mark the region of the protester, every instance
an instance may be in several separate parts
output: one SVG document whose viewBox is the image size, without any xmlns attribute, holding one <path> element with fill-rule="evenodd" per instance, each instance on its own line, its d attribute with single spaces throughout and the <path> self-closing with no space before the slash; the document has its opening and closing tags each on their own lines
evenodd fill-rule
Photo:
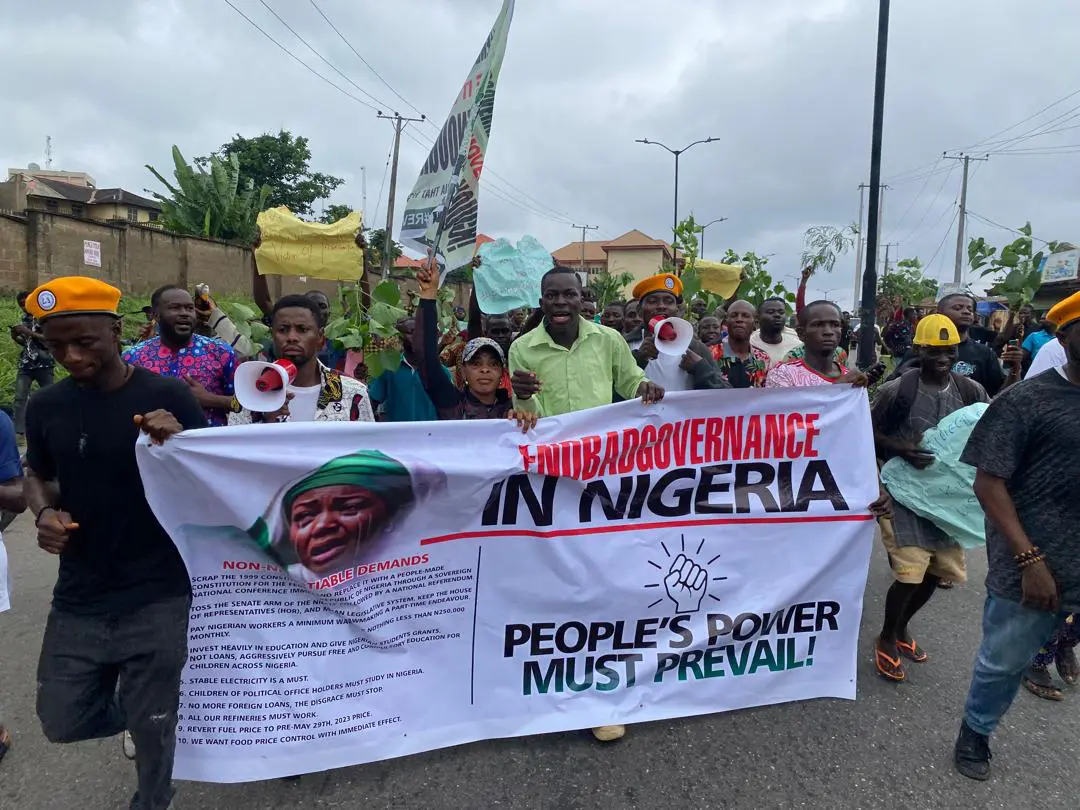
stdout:
<svg viewBox="0 0 1080 810">
<path fill-rule="evenodd" d="M 36 383 L 39 389 L 52 384 L 54 376 L 54 361 L 42 342 L 39 325 L 36 320 L 27 310 L 25 303 L 29 292 L 24 291 L 19 293 L 16 300 L 23 313 L 20 323 L 12 327 L 10 331 L 12 339 L 21 347 L 16 378 L 14 405 L 14 422 L 16 435 L 21 438 L 25 433 L 25 414 L 32 387 Z"/>
<path fill-rule="evenodd" d="M 1070 613 L 1058 625 L 1050 639 L 1038 650 L 1021 681 L 1027 689 L 1037 696 L 1045 699 L 1059 701 L 1064 699 L 1062 691 L 1053 682 L 1049 673 L 1049 668 L 1052 663 L 1065 684 L 1072 686 L 1080 680 L 1080 663 L 1077 659 L 1075 648 L 1080 641 L 1080 628 L 1077 621 L 1080 613 Z"/>
<path fill-rule="evenodd" d="M 957 769 L 970 778 L 984 780 L 990 776 L 989 738 L 1012 703 L 1031 660 L 1067 615 L 1080 611 L 1080 547 L 1076 528 L 1080 523 L 1080 506 L 1073 469 L 1080 445 L 1080 337 L 1080 296 L 1078 292 L 1053 307 L 1047 316 L 1065 336 L 1069 360 L 1064 367 L 1021 382 L 997 397 L 977 424 L 961 460 L 977 468 L 974 490 L 986 514 L 988 573 L 983 633 L 954 755 Z"/>
<path fill-rule="evenodd" d="M 169 806 L 174 792 L 171 782 L 181 673 L 186 659 L 190 582 L 179 553 L 146 502 L 135 456 L 135 442 L 140 429 L 157 442 L 184 429 L 205 427 L 207 418 L 188 385 L 125 362 L 120 355 L 119 290 L 89 277 L 62 277 L 39 286 L 28 298 L 28 310 L 40 320 L 45 345 L 70 376 L 33 397 L 27 413 L 26 501 L 35 516 L 39 547 L 60 557 L 60 569 L 42 645 L 37 678 L 37 711 L 47 740 L 69 742 L 113 736 L 125 731 L 124 753 L 136 760 L 139 787 L 130 805 L 137 810 L 161 810 Z"/>
<path fill-rule="evenodd" d="M 233 394 L 233 379 L 236 368 L 236 358 L 233 349 L 222 341 L 195 334 L 194 329 L 197 318 L 193 298 L 187 291 L 174 285 L 166 285 L 154 291 L 150 299 L 160 334 L 123 351 L 124 361 L 162 376 L 178 378 L 189 385 L 198 402 L 204 409 L 208 426 L 227 425 L 227 414 L 241 409 Z"/>
<path fill-rule="evenodd" d="M 0 508 L 7 514 L 17 515 L 25 510 L 25 501 L 23 493 L 23 474 L 14 426 L 7 414 L 0 410 Z M 7 557 L 2 534 L 0 534 L 0 614 L 8 610 L 10 599 L 10 582 L 7 566 Z M 11 733 L 4 726 L 3 706 L 0 704 L 0 762 L 11 747 L 12 743 Z"/>
<path fill-rule="evenodd" d="M 459 389 L 463 389 L 465 384 L 462 356 L 468 342 L 484 337 L 493 341 L 499 345 L 503 353 L 505 367 L 505 359 L 514 336 L 514 327 L 510 314 L 498 313 L 485 315 L 480 308 L 474 284 L 469 301 L 469 315 L 467 331 L 462 337 L 450 329 L 438 342 L 440 346 L 440 357 L 444 366 L 453 370 L 454 379 L 453 384 Z M 512 392 L 508 372 L 504 369 L 504 374 L 498 386 L 509 396 Z M 482 262 L 481 257 L 476 256 L 471 260 L 474 274 L 481 272 Z M 419 340 L 414 336 L 412 343 L 418 352 L 422 347 Z M 437 321 L 437 311 L 438 301 L 436 297 L 433 301 Z M 450 342 L 448 346 L 442 346 L 442 342 Z M 417 300 L 422 300 L 423 296 L 419 296 Z M 419 320 L 415 322 L 419 329 Z"/>
<path fill-rule="evenodd" d="M 1024 340 L 1021 347 L 1023 354 L 1023 370 L 1025 374 L 1029 371 L 1032 363 L 1039 353 L 1042 347 L 1054 339 L 1056 328 L 1052 322 L 1045 318 L 1039 323 L 1040 328 L 1036 331 L 1032 331 Z"/>
<path fill-rule="evenodd" d="M 1033 360 L 1025 375 L 1024 379 L 1029 379 L 1049 370 L 1064 366 L 1068 360 L 1064 337 L 1060 332 L 1055 332 L 1056 339 L 1044 344 Z"/>
<path fill-rule="evenodd" d="M 714 359 L 716 358 L 718 345 L 721 340 L 722 332 L 722 322 L 716 317 L 711 315 L 707 315 L 697 321 L 696 330 L 696 335 L 703 345 L 709 347 Z"/>
<path fill-rule="evenodd" d="M 211 297 L 207 285 L 201 284 L 196 286 L 194 301 L 198 322 L 204 324 L 210 335 L 230 346 L 233 350 L 238 362 L 256 357 L 261 352 L 261 347 L 240 331 L 232 319 Z"/>
<path fill-rule="evenodd" d="M 968 332 L 975 320 L 976 304 L 975 299 L 967 293 L 955 293 L 943 297 L 938 303 L 937 312 L 951 318 L 958 331 L 961 341 L 958 348 L 958 358 L 953 369 L 956 373 L 969 377 L 983 386 L 989 396 L 994 397 L 1007 383 L 1001 362 L 991 347 L 970 339 Z M 1019 349 L 1009 349 L 1000 358 L 1010 365 L 1009 383 L 1014 382 L 1020 378 L 1022 355 Z M 899 362 L 890 379 L 897 377 L 917 362 L 917 356 L 909 351 Z"/>
<path fill-rule="evenodd" d="M 544 319 L 538 327 L 512 344 L 509 361 L 514 392 L 515 411 L 524 411 L 542 417 L 573 412 L 611 403 L 615 393 L 626 399 L 640 397 L 645 405 L 661 401 L 665 390 L 649 380 L 636 362 L 625 340 L 613 330 L 581 318 L 581 281 L 574 270 L 558 265 L 542 277 L 540 304 Z M 624 725 L 613 725 L 593 729 L 594 736 L 601 741 L 617 740 L 626 734 Z"/>
<path fill-rule="evenodd" d="M 755 318 L 755 311 L 752 305 L 744 300 L 737 300 L 728 305 L 726 319 L 727 337 L 719 343 L 711 346 L 713 356 L 717 363 L 721 375 L 733 388 L 764 387 L 770 361 L 769 354 L 751 344 Z M 702 320 L 703 325 L 709 319 Z"/>
<path fill-rule="evenodd" d="M 703 390 L 729 387 L 720 375 L 709 348 L 696 338 L 692 339 L 686 351 L 680 355 L 665 354 L 658 350 L 652 326 L 655 320 L 679 317 L 682 301 L 683 282 L 674 274 L 663 273 L 646 278 L 635 285 L 633 292 L 634 298 L 639 301 L 639 309 L 644 325 L 640 334 L 627 336 L 628 343 L 639 366 L 643 368 L 649 379 L 655 381 L 667 391 L 682 390 Z"/>
<path fill-rule="evenodd" d="M 810 303 L 797 314 L 799 342 L 806 347 L 802 357 L 781 362 L 772 366 L 767 374 L 765 387 L 802 387 L 819 385 L 825 383 L 848 383 L 864 387 L 868 382 L 866 375 L 858 371 L 850 371 L 840 362 L 835 359 L 841 332 L 841 311 L 833 302 L 818 300 Z M 767 317 L 775 319 L 775 310 L 764 310 Z"/>
<path fill-rule="evenodd" d="M 771 297 L 763 301 L 759 306 L 757 311 L 759 327 L 752 334 L 750 339 L 751 345 L 768 354 L 770 368 L 783 361 L 788 353 L 801 345 L 801 341 L 795 331 L 786 327 L 788 308 L 783 298 Z"/>
<path fill-rule="evenodd" d="M 919 447 L 923 434 L 951 413 L 976 402 L 989 401 L 981 385 L 952 371 L 961 338 L 952 321 L 939 313 L 920 320 L 913 342 L 919 354 L 920 365 L 878 388 L 872 411 L 876 448 L 881 461 L 897 456 L 921 471 L 933 463 L 933 454 Z M 926 605 L 943 578 L 955 583 L 967 580 L 963 548 L 931 521 L 895 501 L 892 518 L 892 531 L 881 532 L 895 580 L 886 595 L 884 625 L 875 643 L 875 664 L 880 676 L 898 683 L 906 678 L 901 657 L 919 664 L 929 659 L 910 634 L 908 625 L 917 612 Z"/>
<path fill-rule="evenodd" d="M 626 303 L 619 301 L 615 301 L 606 305 L 601 315 L 601 324 L 618 332 L 623 334 L 625 327 L 625 317 Z"/>
<path fill-rule="evenodd" d="M 396 370 L 386 370 L 370 382 L 369 390 L 374 408 L 381 414 L 381 420 L 389 422 L 435 421 L 438 417 L 436 410 L 424 387 L 417 370 L 419 363 L 414 349 L 413 336 L 416 322 L 415 315 L 399 320 L 396 325 L 401 339 L 402 349 L 400 365 Z"/>
<path fill-rule="evenodd" d="M 689 320 L 695 323 L 699 322 L 706 314 L 708 310 L 708 304 L 703 298 L 695 298 L 691 303 L 689 310 Z"/>
<path fill-rule="evenodd" d="M 536 424 L 536 415 L 528 413 L 518 415 L 513 411 L 510 394 L 499 384 L 507 374 L 504 350 L 498 341 L 482 336 L 468 341 L 461 356 L 460 371 L 465 383 L 460 389 L 448 379 L 439 361 L 437 311 L 438 277 L 433 271 L 421 268 L 414 274 L 419 286 L 419 309 L 413 338 L 421 378 L 441 420 L 484 419 L 518 419 L 524 433 Z"/>
<path fill-rule="evenodd" d="M 293 362 L 296 367 L 296 379 L 288 386 L 286 401 L 282 408 L 272 413 L 262 413 L 241 409 L 229 415 L 229 425 L 261 423 L 312 421 L 374 421 L 374 406 L 367 386 L 324 365 L 317 359 L 325 341 L 321 317 L 317 304 L 307 295 L 289 295 L 277 300 L 271 311 L 271 325 L 274 356 Z"/>
<path fill-rule="evenodd" d="M 643 323 L 639 308 L 639 302 L 635 300 L 627 301 L 624 311 L 623 333 L 626 335 L 635 335 L 641 328 Z"/>
<path fill-rule="evenodd" d="M 900 358 L 911 351 L 916 327 L 919 319 L 917 310 L 912 307 L 906 307 L 885 328 L 882 333 L 882 340 L 889 353 L 895 358 Z"/>
</svg>

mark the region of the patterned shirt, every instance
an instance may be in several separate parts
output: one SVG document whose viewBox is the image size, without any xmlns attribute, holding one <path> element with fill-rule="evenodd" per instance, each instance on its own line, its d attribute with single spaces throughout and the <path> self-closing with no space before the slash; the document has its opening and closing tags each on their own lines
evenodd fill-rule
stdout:
<svg viewBox="0 0 1080 810">
<path fill-rule="evenodd" d="M 190 377 L 202 384 L 210 394 L 229 396 L 234 394 L 233 379 L 236 368 L 236 357 L 232 348 L 220 340 L 193 334 L 188 344 L 176 351 L 161 341 L 160 336 L 150 338 L 123 351 L 123 359 L 127 362 L 144 368 L 161 376 L 183 379 Z M 227 414 L 223 409 L 209 408 L 205 410 L 209 426 L 221 426 L 227 424 Z"/>
<path fill-rule="evenodd" d="M 19 372 L 28 372 L 40 369 L 53 368 L 55 361 L 42 342 L 33 338 L 22 338 L 19 342 L 23 345 L 19 358 L 18 367 Z M 20 324 L 35 333 L 40 333 L 40 326 L 30 313 L 24 313 Z"/>
<path fill-rule="evenodd" d="M 805 357 L 805 345 L 801 345 L 786 353 L 782 362 L 787 362 L 795 360 L 799 360 Z M 848 358 L 848 353 L 842 346 L 838 346 L 834 351 L 833 358 L 839 365 L 845 365 Z"/>
<path fill-rule="evenodd" d="M 371 405 L 367 386 L 357 380 L 343 375 L 320 363 L 321 387 L 315 409 L 314 421 L 358 421 L 371 422 L 375 421 Z M 264 422 L 264 415 L 244 409 L 237 413 L 229 414 L 228 425 L 241 425 Z M 290 421 L 288 415 L 274 420 L 280 422 Z"/>
<path fill-rule="evenodd" d="M 834 383 L 837 379 L 822 375 L 807 365 L 803 359 L 782 362 L 769 371 L 765 387 L 807 387 Z M 843 365 L 838 363 L 841 375 L 846 374 L 849 370 Z"/>
<path fill-rule="evenodd" d="M 710 350 L 717 363 L 721 374 L 733 388 L 764 387 L 768 370 L 770 359 L 768 354 L 755 346 L 750 346 L 750 353 L 745 361 L 738 358 L 725 338 L 722 343 L 711 346 Z"/>
</svg>

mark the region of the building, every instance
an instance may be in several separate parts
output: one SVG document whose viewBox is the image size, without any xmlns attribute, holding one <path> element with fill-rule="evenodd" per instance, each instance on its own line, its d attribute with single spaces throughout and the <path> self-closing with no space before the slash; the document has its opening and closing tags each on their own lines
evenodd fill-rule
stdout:
<svg viewBox="0 0 1080 810">
<path fill-rule="evenodd" d="M 605 271 L 615 276 L 628 272 L 636 282 L 662 271 L 665 266 L 681 265 L 681 254 L 678 258 L 670 243 L 650 237 L 636 228 L 610 241 L 574 241 L 553 252 L 553 258 L 558 264 L 578 269 L 583 266 L 587 275 L 594 275 Z"/>
<path fill-rule="evenodd" d="M 123 221 L 139 224 L 156 223 L 161 215 L 160 203 L 119 188 L 97 189 L 94 179 L 86 173 L 42 170 L 32 164 L 28 169 L 8 169 L 8 181 L 0 184 L 0 209 L 20 213 L 27 210 L 39 210 L 102 222 Z"/>
</svg>

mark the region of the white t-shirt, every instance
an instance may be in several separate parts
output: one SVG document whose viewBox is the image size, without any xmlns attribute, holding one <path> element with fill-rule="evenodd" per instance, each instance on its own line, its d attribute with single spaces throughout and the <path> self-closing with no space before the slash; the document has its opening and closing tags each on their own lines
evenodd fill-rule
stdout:
<svg viewBox="0 0 1080 810">
<path fill-rule="evenodd" d="M 680 367 L 682 356 L 659 353 L 656 358 L 648 362 L 644 369 L 647 378 L 667 391 L 684 391 L 693 389 L 693 379 L 691 375 Z M 629 343 L 631 351 L 636 351 L 643 341 L 633 341 Z"/>
<path fill-rule="evenodd" d="M 3 541 L 2 535 L 0 535 L 0 612 L 4 612 L 10 608 L 10 583 L 6 550 Z"/>
<path fill-rule="evenodd" d="M 768 354 L 770 359 L 770 368 L 781 362 L 789 352 L 803 345 L 795 330 L 785 326 L 781 334 L 781 342 L 777 344 L 771 344 L 764 341 L 761 336 L 760 330 L 755 330 L 750 337 L 750 345 L 760 349 Z"/>
<path fill-rule="evenodd" d="M 308 387 L 289 386 L 288 392 L 293 394 L 293 398 L 289 404 L 289 422 L 297 422 L 314 421 L 318 399 L 322 386 L 316 385 Z"/>
<path fill-rule="evenodd" d="M 1035 356 L 1024 379 L 1032 378 L 1045 371 L 1065 365 L 1068 360 L 1065 348 L 1060 341 L 1055 338 L 1043 345 Z"/>
</svg>

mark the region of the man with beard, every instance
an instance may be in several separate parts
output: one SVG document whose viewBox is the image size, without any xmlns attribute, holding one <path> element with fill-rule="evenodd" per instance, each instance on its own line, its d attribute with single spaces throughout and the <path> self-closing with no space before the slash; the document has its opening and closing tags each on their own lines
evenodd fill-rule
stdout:
<svg viewBox="0 0 1080 810">
<path fill-rule="evenodd" d="M 664 390 L 650 381 L 637 364 L 624 339 L 613 330 L 582 318 L 582 286 L 576 272 L 569 268 L 557 266 L 542 276 L 540 305 L 543 315 L 543 322 L 530 332 L 520 337 L 511 345 L 509 357 L 515 409 L 550 416 L 611 404 L 613 391 L 626 399 L 641 397 L 646 405 L 663 398 Z"/>
<path fill-rule="evenodd" d="M 803 346 L 797 332 L 787 327 L 787 303 L 780 297 L 771 297 L 763 301 L 758 308 L 759 329 L 753 332 L 750 338 L 751 345 L 768 354 L 770 368 L 783 361 L 790 351 Z M 800 310 L 800 318 L 805 310 Z"/>
<path fill-rule="evenodd" d="M 206 413 L 208 426 L 218 426 L 227 424 L 227 413 L 240 410 L 234 396 L 233 382 L 236 366 L 235 351 L 222 341 L 195 334 L 196 312 L 193 298 L 186 290 L 174 285 L 166 285 L 154 291 L 151 297 L 151 305 L 160 333 L 129 348 L 122 353 L 124 361 L 159 375 L 181 379 L 190 386 L 195 397 Z"/>
<path fill-rule="evenodd" d="M 950 414 L 973 403 L 989 401 L 984 389 L 977 383 L 952 371 L 961 337 L 950 319 L 937 313 L 921 320 L 913 339 L 920 358 L 919 368 L 906 371 L 900 378 L 882 385 L 875 398 L 872 413 L 878 457 L 884 460 L 897 456 L 920 471 L 934 462 L 933 454 L 919 447 L 924 433 Z M 915 614 L 927 603 L 943 578 L 951 582 L 965 582 L 966 570 L 963 548 L 931 521 L 894 500 L 893 531 L 881 533 L 895 579 L 886 597 L 884 625 L 875 645 L 875 663 L 880 676 L 898 683 L 906 678 L 901 658 L 920 664 L 929 659 L 910 634 L 908 626 Z"/>
<path fill-rule="evenodd" d="M 124 754 L 136 760 L 139 787 L 129 806 L 135 810 L 166 810 L 174 793 L 171 782 L 181 673 L 186 660 L 190 583 L 181 556 L 147 504 L 134 450 L 140 429 L 158 443 L 182 430 L 205 427 L 207 418 L 188 385 L 128 364 L 119 355 L 121 323 L 117 313 L 120 291 L 103 282 L 85 277 L 62 277 L 47 282 L 29 294 L 28 309 L 40 322 L 46 348 L 71 375 L 38 393 L 28 405 L 25 498 L 35 518 L 39 547 L 60 557 L 59 572 L 42 644 L 37 676 L 37 711 L 45 737 L 56 744 L 115 736 L 126 729 Z"/>
<path fill-rule="evenodd" d="M 728 306 L 726 317 L 728 337 L 712 347 L 714 356 L 716 360 L 721 374 L 733 388 L 764 387 L 770 361 L 769 354 L 751 344 L 755 315 L 754 307 L 746 300 L 736 300 Z M 703 327 L 708 318 L 701 322 Z"/>
<path fill-rule="evenodd" d="M 271 310 L 271 334 L 275 356 L 292 362 L 297 368 L 295 380 L 288 386 L 286 403 L 277 412 L 261 413 L 242 409 L 229 415 L 229 425 L 241 424 L 310 421 L 374 421 L 373 408 L 366 385 L 325 366 L 317 358 L 325 342 L 321 317 L 317 304 L 307 295 L 288 295 L 278 300 Z"/>
<path fill-rule="evenodd" d="M 1080 609 L 1080 502 L 1076 490 L 1075 463 L 1080 447 L 1080 292 L 1055 305 L 1047 315 L 1065 337 L 1068 363 L 1015 385 L 994 400 L 975 427 L 960 460 L 977 468 L 974 490 L 986 514 L 987 592 L 982 624 L 983 636 L 976 660 L 954 755 L 956 770 L 971 779 L 986 780 L 990 774 L 989 738 L 1013 701 L 1032 658 L 1066 618 Z"/>
<path fill-rule="evenodd" d="M 644 325 L 640 334 L 626 336 L 638 364 L 650 379 L 663 386 L 666 391 L 679 390 L 703 390 L 730 387 L 719 374 L 710 349 L 695 337 L 682 356 L 659 353 L 651 326 L 655 320 L 679 317 L 682 303 L 683 282 L 674 274 L 662 273 L 645 279 L 635 285 L 633 292 L 634 298 L 639 301 L 639 308 Z"/>
</svg>

